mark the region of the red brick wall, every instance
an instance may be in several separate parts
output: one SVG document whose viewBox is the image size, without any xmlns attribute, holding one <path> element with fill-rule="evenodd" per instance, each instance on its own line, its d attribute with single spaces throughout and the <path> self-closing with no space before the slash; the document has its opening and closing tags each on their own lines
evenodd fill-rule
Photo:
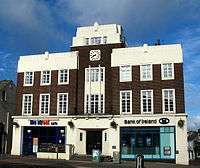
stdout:
<svg viewBox="0 0 200 168">
<path fill-rule="evenodd" d="M 69 111 L 68 109 L 69 114 L 73 114 L 75 113 L 76 101 L 76 74 L 77 70 L 69 70 L 70 77 L 69 78 L 69 84 L 65 85 L 58 85 L 58 70 L 57 72 L 56 70 L 51 72 L 51 85 L 44 86 L 40 86 L 40 72 L 35 72 L 34 75 L 34 86 L 23 86 L 24 77 L 24 73 L 18 73 L 18 77 L 17 84 L 18 82 L 17 90 L 17 94 L 16 111 L 16 115 L 22 115 L 22 98 L 23 94 L 29 93 L 33 94 L 33 115 L 38 115 L 39 113 L 39 100 L 40 94 L 45 93 L 50 93 L 50 115 L 57 115 L 57 93 L 68 93 L 69 99 Z"/>
</svg>

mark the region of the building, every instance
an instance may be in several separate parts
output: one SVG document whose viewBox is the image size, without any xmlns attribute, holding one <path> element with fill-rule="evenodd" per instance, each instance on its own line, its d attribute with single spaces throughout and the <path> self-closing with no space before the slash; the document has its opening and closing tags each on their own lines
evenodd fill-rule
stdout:
<svg viewBox="0 0 200 168">
<path fill-rule="evenodd" d="M 14 114 L 15 110 L 15 100 L 16 88 L 13 82 L 9 80 L 1 80 L 0 83 L 0 154 L 7 154 L 11 152 L 12 136 L 12 121 L 11 116 Z"/>
<path fill-rule="evenodd" d="M 82 27 L 77 28 L 76 34 L 73 40 L 70 52 L 58 53 L 48 53 L 36 55 L 21 56 L 18 63 L 17 90 L 17 101 L 16 114 L 13 118 L 18 125 L 13 127 L 12 155 L 30 155 L 34 154 L 38 157 L 47 158 L 62 158 L 69 159 L 71 152 L 81 155 L 91 155 L 93 149 L 101 149 L 102 155 L 113 156 L 113 152 L 121 152 L 121 159 L 131 160 L 135 158 L 137 154 L 143 154 L 145 159 L 154 160 L 162 160 L 173 161 L 179 164 L 188 164 L 187 139 L 187 116 L 185 112 L 184 101 L 183 58 L 181 44 L 148 46 L 147 43 L 139 47 L 127 47 L 124 39 L 122 26 L 114 24 L 102 25 L 95 23 L 94 26 Z"/>
</svg>

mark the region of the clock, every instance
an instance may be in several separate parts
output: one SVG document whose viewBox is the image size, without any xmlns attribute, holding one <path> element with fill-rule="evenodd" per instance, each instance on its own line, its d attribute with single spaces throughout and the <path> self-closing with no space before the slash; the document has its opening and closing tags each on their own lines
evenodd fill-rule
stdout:
<svg viewBox="0 0 200 168">
<path fill-rule="evenodd" d="M 97 61 L 101 59 L 101 54 L 100 50 L 90 50 L 90 61 Z"/>
</svg>

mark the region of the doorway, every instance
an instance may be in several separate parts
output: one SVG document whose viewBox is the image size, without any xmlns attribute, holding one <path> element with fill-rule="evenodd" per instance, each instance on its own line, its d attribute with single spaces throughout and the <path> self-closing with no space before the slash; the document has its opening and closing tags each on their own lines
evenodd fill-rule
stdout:
<svg viewBox="0 0 200 168">
<path fill-rule="evenodd" d="M 86 152 L 88 155 L 92 155 L 92 151 L 93 149 L 97 149 L 101 151 L 102 151 L 102 131 L 98 131 L 94 130 L 96 131 L 87 131 L 86 136 Z"/>
</svg>

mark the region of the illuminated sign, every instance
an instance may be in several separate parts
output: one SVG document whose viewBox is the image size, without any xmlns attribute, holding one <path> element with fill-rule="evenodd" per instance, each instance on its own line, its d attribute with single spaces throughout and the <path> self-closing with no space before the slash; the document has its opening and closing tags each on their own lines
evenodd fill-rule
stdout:
<svg viewBox="0 0 200 168">
<path fill-rule="evenodd" d="M 45 120 L 30 120 L 30 125 L 45 125 L 43 126 L 48 125 L 46 126 L 51 125 L 53 126 L 54 125 L 58 125 L 58 122 L 54 121 L 52 121 L 47 119 Z"/>
</svg>

